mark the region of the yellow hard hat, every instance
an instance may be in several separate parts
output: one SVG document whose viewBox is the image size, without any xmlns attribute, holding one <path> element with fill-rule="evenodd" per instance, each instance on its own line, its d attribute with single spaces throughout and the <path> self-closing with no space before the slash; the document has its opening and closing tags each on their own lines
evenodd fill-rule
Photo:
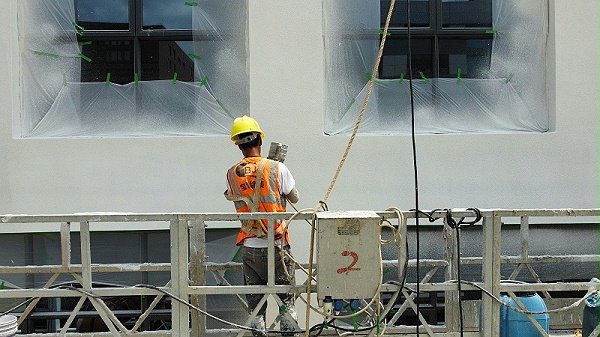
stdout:
<svg viewBox="0 0 600 337">
<path fill-rule="evenodd" d="M 249 137 L 252 139 L 240 139 L 239 135 L 246 133 L 250 133 L 259 134 L 261 138 L 264 138 L 264 132 L 261 130 L 257 121 L 250 117 L 244 115 L 244 116 L 236 118 L 233 123 L 231 129 L 231 140 L 235 142 L 237 145 L 245 143 L 251 141 L 257 137 Z"/>
</svg>

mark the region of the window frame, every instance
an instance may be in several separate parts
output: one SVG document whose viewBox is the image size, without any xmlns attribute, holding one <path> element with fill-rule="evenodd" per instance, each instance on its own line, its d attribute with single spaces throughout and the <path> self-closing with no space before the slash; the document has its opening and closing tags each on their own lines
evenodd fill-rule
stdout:
<svg viewBox="0 0 600 337">
<path fill-rule="evenodd" d="M 443 34 L 449 35 L 462 30 L 476 32 L 480 32 L 491 22 L 492 29 L 488 32 L 492 40 L 489 69 L 485 61 L 490 43 L 478 41 L 462 43 L 458 45 L 445 42 L 442 35 L 437 36 L 444 50 L 436 55 L 443 66 L 440 70 L 450 76 L 438 78 L 415 76 L 413 81 L 407 81 L 407 46 L 397 43 L 387 55 L 400 55 L 389 60 L 385 78 L 370 75 L 377 61 L 381 45 L 382 6 L 388 0 L 332 0 L 324 3 L 325 79 L 325 95 L 324 134 L 331 136 L 348 135 L 354 132 L 357 118 L 364 116 L 359 133 L 369 135 L 444 134 L 485 134 L 544 133 L 553 128 L 548 117 L 547 68 L 549 8 L 547 0 L 533 0 L 525 2 L 518 0 L 491 1 L 491 21 L 485 3 L 463 3 L 473 8 L 443 7 L 459 14 L 456 19 L 447 16 Z M 420 1 L 416 21 L 414 16 L 412 22 L 422 26 L 426 25 L 425 3 Z M 429 49 L 419 49 L 419 57 L 429 64 Z M 457 70 L 465 67 L 477 78 L 470 78 Z M 394 36 L 388 30 L 384 52 L 390 49 L 389 38 Z M 392 21 L 400 25 L 407 24 L 399 15 Z M 473 16 L 474 12 L 485 13 L 486 21 Z M 428 30 L 415 28 L 416 34 L 425 34 Z M 355 103 L 366 101 L 369 96 L 372 102 L 367 105 Z M 419 116 L 412 125 L 411 118 L 413 112 Z M 402 32 L 402 28 L 392 27 Z"/>
<path fill-rule="evenodd" d="M 116 14 L 102 13 L 82 2 L 75 7 L 73 1 L 40 0 L 16 3 L 15 43 L 19 46 L 15 61 L 19 64 L 17 76 L 23 84 L 17 93 L 19 97 L 13 132 L 15 138 L 115 138 L 179 136 L 211 136 L 228 134 L 228 127 L 236 116 L 249 113 L 248 64 L 239 60 L 248 60 L 248 0 L 241 0 L 224 3 L 218 0 L 203 0 L 196 5 L 184 3 L 171 14 L 149 11 L 129 0 L 120 2 L 121 8 Z M 126 62 L 116 61 L 114 75 L 110 62 L 104 62 L 111 54 L 110 45 L 94 46 L 94 40 L 128 40 L 134 45 L 134 36 L 146 58 L 134 55 L 133 46 L 116 50 Z M 184 55 L 192 60 L 193 66 L 186 61 L 184 68 L 176 67 L 177 77 L 167 70 L 168 45 L 178 48 L 176 54 L 184 63 Z M 158 77 L 153 71 L 143 78 L 133 70 L 134 56 L 138 71 L 152 68 L 160 70 Z M 159 29 L 141 29 L 142 12 L 146 13 L 146 22 Z M 98 64 L 97 68 L 82 69 L 83 64 L 90 66 L 95 59 Z M 158 56 L 163 61 L 158 68 L 152 64 Z M 192 82 L 180 74 L 193 74 Z M 191 12 L 191 26 L 188 20 L 186 9 Z M 160 54 L 155 53 L 155 44 L 160 48 Z M 232 35 L 222 36 L 225 30 Z"/>
<path fill-rule="evenodd" d="M 168 41 L 172 42 L 179 41 L 193 41 L 193 29 L 144 29 L 143 24 L 143 0 L 128 0 L 128 16 L 129 30 L 85 30 L 84 34 L 77 37 L 78 42 L 89 41 L 122 40 L 129 39 L 133 41 L 133 72 L 139 75 L 140 80 L 144 80 L 142 69 L 142 41 Z"/>
<path fill-rule="evenodd" d="M 431 78 L 440 78 L 440 48 L 439 43 L 440 39 L 457 40 L 477 39 L 482 40 L 489 40 L 493 41 L 494 35 L 489 33 L 492 29 L 492 26 L 486 27 L 466 27 L 462 28 L 454 27 L 443 27 L 442 0 L 428 0 L 429 4 L 429 23 L 428 27 L 410 26 L 410 35 L 411 39 L 428 39 L 432 47 L 432 71 Z M 386 40 L 386 44 L 390 44 L 409 37 L 409 29 L 406 25 L 402 26 L 394 26 L 390 23 Z M 382 20 L 380 24 L 381 31 L 384 29 L 388 8 L 382 8 L 380 0 L 380 7 L 382 11 Z M 413 69 L 413 76 L 418 76 L 420 71 Z M 385 63 L 382 58 L 381 68 L 385 68 Z M 399 7 L 394 7 L 395 14 Z M 406 0 L 407 3 L 414 0 Z M 492 0 L 488 0 L 491 6 Z M 382 75 L 381 69 L 378 75 Z M 385 78 L 389 79 L 389 77 L 380 77 Z"/>
</svg>

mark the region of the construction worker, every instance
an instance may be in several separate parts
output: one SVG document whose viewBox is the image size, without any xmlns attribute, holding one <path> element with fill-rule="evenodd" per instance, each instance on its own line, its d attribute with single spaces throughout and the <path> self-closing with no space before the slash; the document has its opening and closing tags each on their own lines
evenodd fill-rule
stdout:
<svg viewBox="0 0 600 337">
<path fill-rule="evenodd" d="M 286 212 L 286 199 L 295 204 L 298 200 L 298 192 L 295 186 L 295 181 L 289 170 L 283 163 L 261 157 L 261 147 L 264 134 L 255 119 L 246 116 L 235 119 L 231 128 L 231 139 L 240 149 L 244 158 L 228 170 L 225 197 L 234 202 L 237 212 Z M 275 254 L 275 282 L 279 285 L 295 285 L 295 279 L 288 231 L 284 220 L 278 220 L 273 223 L 265 220 L 243 221 L 236 244 L 242 246 L 243 271 L 246 285 L 266 285 L 268 278 L 268 249 L 267 228 L 273 224 L 276 243 Z M 290 294 L 278 294 L 286 308 L 279 308 L 280 331 L 293 331 L 297 325 L 297 317 L 294 307 L 294 296 Z M 266 337 L 265 321 L 266 301 L 250 324 L 255 337 Z M 257 306 L 263 295 L 257 294 L 247 294 L 247 298 L 250 314 Z M 286 310 L 294 323 L 285 315 Z"/>
</svg>

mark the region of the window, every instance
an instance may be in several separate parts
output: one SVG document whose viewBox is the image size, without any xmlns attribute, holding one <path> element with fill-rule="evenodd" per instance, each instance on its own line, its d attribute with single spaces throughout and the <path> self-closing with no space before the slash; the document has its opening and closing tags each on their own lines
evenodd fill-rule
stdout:
<svg viewBox="0 0 600 337">
<path fill-rule="evenodd" d="M 521 1 L 517 0 L 410 0 L 410 31 L 413 92 L 408 87 L 408 27 L 407 0 L 396 0 L 378 72 L 359 132 L 366 134 L 411 134 L 412 111 L 415 115 L 415 132 L 423 134 L 454 133 L 500 133 L 545 132 L 552 128 L 547 107 L 545 70 L 548 21 L 548 0 Z M 390 0 L 333 0 L 324 3 L 326 109 L 324 133 L 330 135 L 351 133 L 362 108 L 377 57 Z M 411 107 L 411 93 L 415 99 Z"/>
<path fill-rule="evenodd" d="M 14 134 L 18 137 L 115 137 L 181 135 L 226 135 L 232 119 L 248 112 L 248 92 L 246 64 L 246 44 L 247 0 L 231 0 L 225 4 L 218 0 L 204 0 L 189 2 L 174 0 L 78 0 L 70 1 L 41 0 L 20 3 L 20 43 L 23 47 L 21 76 L 23 84 L 21 99 L 20 130 Z"/>
<path fill-rule="evenodd" d="M 167 80 L 175 78 L 180 81 L 194 82 L 194 63 L 189 55 L 193 55 L 192 12 L 189 7 L 183 6 L 179 0 L 147 0 L 143 1 L 115 0 L 111 2 L 101 2 L 94 0 L 75 0 L 75 14 L 81 34 L 77 36 L 83 54 L 91 60 L 81 59 L 81 82 L 95 82 L 104 81 L 110 72 L 110 82 L 124 84 L 136 81 L 153 80 Z M 181 59 L 186 59 L 183 65 Z"/>
<path fill-rule="evenodd" d="M 489 70 L 493 38 L 492 25 L 491 0 L 450 0 L 434 1 L 414 0 L 410 2 L 411 20 L 411 37 L 413 77 L 442 78 L 456 78 L 460 74 L 462 78 L 484 78 L 487 70 Z M 399 78 L 403 74 L 407 74 L 408 64 L 408 38 L 407 1 L 396 1 L 391 19 L 387 43 L 380 67 L 379 78 Z M 383 30 L 390 4 L 390 0 L 381 0 L 381 27 Z"/>
</svg>

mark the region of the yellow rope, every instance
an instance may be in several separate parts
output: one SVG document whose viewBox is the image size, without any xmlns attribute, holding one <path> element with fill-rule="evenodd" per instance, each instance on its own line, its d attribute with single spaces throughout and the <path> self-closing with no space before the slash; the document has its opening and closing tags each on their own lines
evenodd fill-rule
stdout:
<svg viewBox="0 0 600 337">
<path fill-rule="evenodd" d="M 310 242 L 309 252 L 308 274 L 307 295 L 307 303 L 310 304 L 313 263 L 313 256 L 315 236 L 315 229 L 316 213 L 326 202 L 335 184 L 351 148 L 363 118 L 375 81 L 383 51 L 390 22 L 395 2 L 395 0 L 391 0 L 390 6 L 386 20 L 375 65 L 374 66 L 368 88 L 361 110 L 345 151 L 324 197 L 317 205 L 313 211 Z M 305 327 L 306 325 L 306 337 L 309 337 L 310 315 L 310 305 L 307 305 L 306 310 Z"/>
</svg>

